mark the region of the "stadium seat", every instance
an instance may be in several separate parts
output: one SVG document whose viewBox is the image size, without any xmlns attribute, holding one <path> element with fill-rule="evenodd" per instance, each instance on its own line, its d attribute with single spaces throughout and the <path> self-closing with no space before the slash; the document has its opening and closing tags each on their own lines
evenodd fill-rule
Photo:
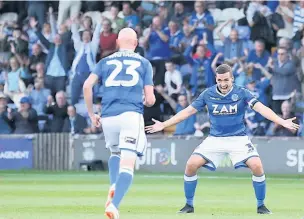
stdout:
<svg viewBox="0 0 304 219">
<path fill-rule="evenodd" d="M 228 19 L 238 20 L 243 17 L 245 17 L 244 13 L 242 13 L 239 9 L 235 8 L 227 8 L 223 10 L 221 14 L 220 20 L 223 21 L 230 20 Z"/>
<path fill-rule="evenodd" d="M 0 17 L 0 21 L 3 22 L 5 21 L 10 22 L 17 22 L 18 17 L 17 13 L 9 12 L 7 13 L 3 13 Z"/>
<path fill-rule="evenodd" d="M 217 24 L 220 19 L 222 11 L 223 10 L 217 9 L 219 8 L 215 8 L 213 9 L 208 9 L 211 13 L 213 17 L 216 24 Z"/>
</svg>

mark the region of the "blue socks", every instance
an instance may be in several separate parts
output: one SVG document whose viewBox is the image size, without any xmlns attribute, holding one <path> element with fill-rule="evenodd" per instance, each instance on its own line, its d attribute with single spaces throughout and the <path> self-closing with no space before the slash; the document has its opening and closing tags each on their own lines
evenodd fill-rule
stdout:
<svg viewBox="0 0 304 219">
<path fill-rule="evenodd" d="M 266 185 L 265 176 L 264 174 L 261 176 L 252 176 L 253 186 L 255 191 L 255 195 L 257 200 L 257 207 L 259 207 L 264 204 L 264 201 L 266 193 Z"/>
<path fill-rule="evenodd" d="M 186 199 L 186 203 L 191 206 L 193 206 L 193 201 L 197 184 L 197 175 L 189 177 L 190 176 L 184 175 L 184 191 Z"/>
<path fill-rule="evenodd" d="M 125 168 L 121 168 L 119 173 L 118 178 L 116 182 L 115 189 L 115 193 L 112 202 L 114 206 L 118 209 L 121 201 L 127 192 L 129 188 L 132 183 L 133 179 L 133 170 L 127 169 Z"/>
<path fill-rule="evenodd" d="M 120 161 L 120 156 L 118 155 L 111 155 L 108 161 L 109 172 L 110 184 L 111 186 L 116 183 L 117 178 L 119 173 Z"/>
</svg>

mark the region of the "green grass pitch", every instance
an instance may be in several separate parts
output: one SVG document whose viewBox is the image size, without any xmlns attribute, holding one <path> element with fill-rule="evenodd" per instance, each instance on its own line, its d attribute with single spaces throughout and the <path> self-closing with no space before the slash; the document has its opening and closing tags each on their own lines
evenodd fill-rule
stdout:
<svg viewBox="0 0 304 219">
<path fill-rule="evenodd" d="M 304 176 L 268 176 L 267 185 L 267 195 L 266 204 L 273 211 L 273 215 L 257 215 L 255 198 L 249 174 L 238 174 L 200 173 L 200 177 L 195 200 L 195 215 L 181 215 L 175 214 L 184 204 L 182 175 L 136 174 L 134 182 L 129 192 L 123 201 L 120 211 L 121 219 L 166 219 L 181 218 L 222 219 L 253 219 L 258 218 L 289 219 L 304 219 Z M 104 205 L 108 189 L 108 178 L 106 173 L 99 172 L 59 173 L 25 172 L 0 172 L 0 219 L 103 219 Z"/>
</svg>

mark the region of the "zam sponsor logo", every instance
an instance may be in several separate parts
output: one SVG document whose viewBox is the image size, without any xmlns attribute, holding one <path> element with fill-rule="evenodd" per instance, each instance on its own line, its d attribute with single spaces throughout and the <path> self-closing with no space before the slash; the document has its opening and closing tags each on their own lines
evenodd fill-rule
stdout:
<svg viewBox="0 0 304 219">
<path fill-rule="evenodd" d="M 230 115 L 237 114 L 238 109 L 237 108 L 237 104 L 233 105 L 222 105 L 212 104 L 213 110 L 214 111 L 212 111 L 214 115 Z"/>
</svg>

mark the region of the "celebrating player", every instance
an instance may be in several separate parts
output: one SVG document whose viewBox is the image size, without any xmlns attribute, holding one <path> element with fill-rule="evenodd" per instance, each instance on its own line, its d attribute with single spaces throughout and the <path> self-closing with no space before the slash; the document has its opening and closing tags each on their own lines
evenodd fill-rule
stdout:
<svg viewBox="0 0 304 219">
<path fill-rule="evenodd" d="M 214 171 L 220 163 L 223 157 L 228 154 L 235 168 L 244 167 L 249 167 L 252 172 L 252 179 L 257 201 L 257 213 L 262 214 L 271 214 L 264 204 L 266 192 L 266 185 L 265 176 L 262 164 L 257 151 L 246 134 L 244 120 L 244 116 L 247 105 L 268 119 L 288 129 L 295 130 L 299 128 L 299 125 L 293 123 L 294 118 L 284 120 L 275 114 L 272 110 L 261 103 L 246 89 L 240 87 L 233 84 L 234 80 L 231 67 L 224 63 L 216 68 L 216 82 L 217 84 L 207 89 L 189 106 L 165 122 L 160 122 L 154 119 L 155 124 L 146 127 L 147 133 L 154 133 L 176 124 L 182 121 L 201 110 L 206 106 L 209 112 L 211 128 L 210 134 L 195 150 L 187 162 L 184 178 L 184 189 L 186 200 L 186 204 L 178 213 L 194 213 L 193 203 L 197 182 L 197 170 L 202 166 Z"/>
<path fill-rule="evenodd" d="M 83 90 L 88 112 L 93 124 L 98 127 L 102 124 L 106 143 L 106 147 L 110 149 L 111 155 L 108 162 L 109 166 L 110 187 L 106 206 L 105 215 L 111 219 L 118 219 L 119 215 L 118 208 L 124 196 L 132 183 L 133 177 L 134 167 L 137 156 L 141 156 L 146 146 L 146 138 L 144 129 L 143 110 L 143 105 L 152 106 L 155 102 L 152 67 L 149 61 L 136 53 L 134 51 L 137 45 L 137 36 L 134 30 L 130 28 L 123 28 L 118 35 L 117 44 L 120 50 L 117 52 L 99 61 L 95 69 L 90 75 L 84 84 Z M 92 88 L 100 80 L 104 88 L 102 99 L 102 118 L 93 113 L 92 100 Z M 145 100 L 143 101 L 143 91 Z"/>
</svg>

